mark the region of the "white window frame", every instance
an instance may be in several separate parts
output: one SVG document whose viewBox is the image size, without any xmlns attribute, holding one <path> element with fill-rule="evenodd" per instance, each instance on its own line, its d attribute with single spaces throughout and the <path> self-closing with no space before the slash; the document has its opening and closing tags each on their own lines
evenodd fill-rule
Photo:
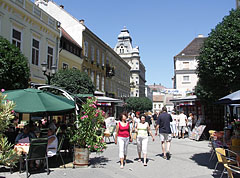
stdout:
<svg viewBox="0 0 240 178">
<path fill-rule="evenodd" d="M 104 81 L 105 83 L 104 75 L 102 78 L 102 83 L 100 84 L 102 84 L 101 88 L 104 93 L 105 90 L 104 85 L 105 87 Z"/>
<path fill-rule="evenodd" d="M 100 84 L 100 75 L 98 73 L 96 76 L 96 89 L 99 90 Z"/>
<path fill-rule="evenodd" d="M 22 51 L 23 38 L 23 34 L 22 30 L 14 26 L 13 25 L 11 32 L 11 42 L 13 45 L 13 40 L 15 40 L 15 41 L 20 43 L 20 50 Z M 20 41 L 17 39 L 13 38 L 13 30 L 15 30 L 21 33 L 21 40 Z M 15 43 L 14 45 L 17 47 Z"/>
<path fill-rule="evenodd" d="M 190 65 L 190 63 L 185 61 L 184 63 L 183 61 L 183 69 L 186 69 L 184 70 L 189 69 Z"/>
<path fill-rule="evenodd" d="M 94 71 L 91 71 L 91 79 L 94 84 Z"/>
<path fill-rule="evenodd" d="M 190 76 L 188 75 L 184 75 L 183 78 L 183 82 L 189 82 L 190 80 Z M 187 80 L 186 81 L 186 79 L 187 79 Z"/>
<path fill-rule="evenodd" d="M 38 39 L 34 37 L 32 37 L 31 44 L 31 64 L 34 65 L 39 66 L 40 62 L 40 54 L 41 50 L 40 52 L 41 47 L 40 49 L 41 43 L 40 39 Z M 38 63 L 37 61 L 38 64 L 33 63 L 32 61 L 33 61 L 32 57 L 33 53 L 33 49 L 38 50 L 34 47 L 33 46 L 33 40 L 35 40 L 39 42 L 38 57 Z"/>
<path fill-rule="evenodd" d="M 102 66 L 106 65 L 105 64 L 105 55 L 106 54 L 102 53 Z"/>
<path fill-rule="evenodd" d="M 62 69 L 68 69 L 69 68 L 69 64 L 65 62 L 62 62 Z M 65 64 L 66 67 L 64 67 Z"/>
<path fill-rule="evenodd" d="M 88 43 L 85 39 L 84 44 L 84 56 L 88 57 Z"/>
<path fill-rule="evenodd" d="M 47 61 L 46 59 L 47 63 L 47 69 L 51 69 L 51 66 L 53 66 L 55 64 L 54 61 L 54 57 L 55 55 L 54 54 L 55 50 L 54 52 L 54 47 L 53 46 L 48 44 L 47 47 L 46 51 L 47 49 L 46 53 L 47 51 L 47 59 L 46 57 Z M 53 51 L 52 56 L 52 65 L 50 66 L 48 63 L 48 55 L 49 57 L 48 49 L 49 47 L 52 48 Z"/>
<path fill-rule="evenodd" d="M 34 5 L 33 8 L 33 14 L 40 18 L 41 20 L 42 18 L 42 11 L 38 6 Z M 40 14 L 35 13 L 38 12 L 39 10 Z M 39 15 L 40 15 L 40 16 L 39 17 Z"/>
</svg>

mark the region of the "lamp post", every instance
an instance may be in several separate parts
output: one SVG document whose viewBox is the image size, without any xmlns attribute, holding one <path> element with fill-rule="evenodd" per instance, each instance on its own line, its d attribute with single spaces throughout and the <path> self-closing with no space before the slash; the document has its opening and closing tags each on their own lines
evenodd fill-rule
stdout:
<svg viewBox="0 0 240 178">
<path fill-rule="evenodd" d="M 47 65 L 48 65 L 45 60 L 41 65 L 42 65 L 42 69 L 43 73 L 47 78 L 48 82 L 48 85 L 50 85 L 51 78 L 55 75 L 57 67 L 54 65 L 52 65 L 50 69 L 52 70 L 47 73 Z"/>
</svg>

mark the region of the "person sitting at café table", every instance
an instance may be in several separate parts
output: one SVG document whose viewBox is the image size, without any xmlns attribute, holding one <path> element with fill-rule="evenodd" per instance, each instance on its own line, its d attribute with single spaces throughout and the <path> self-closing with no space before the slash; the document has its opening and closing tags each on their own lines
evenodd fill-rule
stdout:
<svg viewBox="0 0 240 178">
<path fill-rule="evenodd" d="M 48 140 L 47 153 L 48 157 L 54 157 L 52 156 L 56 155 L 58 143 L 58 140 L 53 129 L 51 128 L 49 128 L 48 133 Z"/>
<path fill-rule="evenodd" d="M 30 133 L 30 129 L 29 125 L 25 125 L 23 131 L 17 135 L 16 140 L 15 138 L 15 143 L 16 143 L 20 142 L 18 141 L 25 138 L 29 138 L 29 140 L 30 142 L 30 139 L 35 138 L 37 137 L 31 132 Z"/>
</svg>

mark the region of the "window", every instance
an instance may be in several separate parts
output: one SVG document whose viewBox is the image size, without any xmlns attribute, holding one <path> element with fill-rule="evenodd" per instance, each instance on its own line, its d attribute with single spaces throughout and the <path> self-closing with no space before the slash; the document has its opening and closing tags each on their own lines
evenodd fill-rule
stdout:
<svg viewBox="0 0 240 178">
<path fill-rule="evenodd" d="M 71 67 L 76 70 L 79 68 L 75 67 Z"/>
<path fill-rule="evenodd" d="M 38 41 L 34 39 L 32 41 L 32 64 L 37 65 L 38 67 L 39 59 L 39 41 Z"/>
<path fill-rule="evenodd" d="M 183 76 L 183 81 L 189 81 L 189 76 Z"/>
<path fill-rule="evenodd" d="M 97 55 L 96 53 L 97 57 L 96 55 L 97 61 L 98 66 L 100 63 L 100 58 L 99 49 L 97 49 Z"/>
<path fill-rule="evenodd" d="M 98 73 L 96 76 L 96 89 L 99 90 L 100 82 L 100 77 Z"/>
<path fill-rule="evenodd" d="M 91 79 L 94 84 L 94 72 L 92 70 L 91 75 Z"/>
<path fill-rule="evenodd" d="M 138 65 L 138 62 L 136 62 L 136 65 Z"/>
<path fill-rule="evenodd" d="M 109 64 L 109 57 L 107 56 L 106 60 L 106 64 Z"/>
<path fill-rule="evenodd" d="M 84 56 L 88 57 L 88 42 L 86 41 L 84 41 Z"/>
<path fill-rule="evenodd" d="M 102 54 L 102 66 L 104 66 L 105 58 L 105 54 L 103 52 Z"/>
<path fill-rule="evenodd" d="M 51 67 L 53 64 L 53 48 L 49 47 L 48 48 L 47 61 L 47 68 L 50 69 L 51 69 Z"/>
<path fill-rule="evenodd" d="M 159 104 L 159 108 L 161 108 L 161 104 Z"/>
<path fill-rule="evenodd" d="M 15 29 L 13 29 L 12 34 L 12 44 L 13 44 L 20 49 L 21 49 L 21 32 Z"/>
<path fill-rule="evenodd" d="M 95 56 L 94 51 L 94 46 L 91 46 L 91 60 L 94 61 L 94 54 Z"/>
<path fill-rule="evenodd" d="M 55 20 L 53 18 L 49 17 L 48 18 L 48 23 L 50 26 L 54 26 L 55 24 Z"/>
<path fill-rule="evenodd" d="M 104 75 L 102 78 L 102 87 L 101 88 L 103 92 L 104 90 Z"/>
<path fill-rule="evenodd" d="M 183 69 L 189 69 L 189 62 L 183 62 Z"/>
<path fill-rule="evenodd" d="M 156 104 L 154 104 L 154 108 L 156 108 Z"/>
<path fill-rule="evenodd" d="M 120 48 L 120 53 L 124 53 L 124 49 L 122 45 Z"/>
<path fill-rule="evenodd" d="M 41 18 L 41 12 L 40 8 L 39 8 L 36 6 L 34 6 L 34 8 L 33 13 L 40 18 Z"/>
<path fill-rule="evenodd" d="M 64 63 L 62 65 L 62 69 L 68 69 L 68 64 Z"/>
</svg>

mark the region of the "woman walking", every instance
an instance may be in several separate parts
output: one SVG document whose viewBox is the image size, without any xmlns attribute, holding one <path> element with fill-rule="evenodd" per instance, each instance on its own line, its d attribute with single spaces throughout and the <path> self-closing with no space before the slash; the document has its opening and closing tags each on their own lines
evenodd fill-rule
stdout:
<svg viewBox="0 0 240 178">
<path fill-rule="evenodd" d="M 146 117 L 147 116 L 143 115 L 141 117 L 140 123 L 138 123 L 136 127 L 136 131 L 138 135 L 137 136 L 137 149 L 139 157 L 138 161 L 141 162 L 141 152 L 143 152 L 144 160 L 144 166 L 147 166 L 146 157 L 147 159 L 147 152 L 148 136 L 148 132 L 152 137 L 153 142 L 154 140 L 154 138 L 149 125 L 147 121 L 146 123 Z"/>
<path fill-rule="evenodd" d="M 117 124 L 116 129 L 115 143 L 116 145 L 118 141 L 119 147 L 119 152 L 120 164 L 120 168 L 122 169 L 124 165 L 124 161 L 126 161 L 127 151 L 128 146 L 129 142 L 129 138 L 130 138 L 130 142 L 132 142 L 132 137 L 131 135 L 129 123 L 127 121 L 127 116 L 124 112 L 122 115 L 121 113 L 120 119 L 121 121 Z"/>
<path fill-rule="evenodd" d="M 189 116 L 187 120 L 188 136 L 188 138 L 190 138 L 192 130 L 193 118 L 193 114 L 191 113 L 189 113 Z"/>
</svg>

